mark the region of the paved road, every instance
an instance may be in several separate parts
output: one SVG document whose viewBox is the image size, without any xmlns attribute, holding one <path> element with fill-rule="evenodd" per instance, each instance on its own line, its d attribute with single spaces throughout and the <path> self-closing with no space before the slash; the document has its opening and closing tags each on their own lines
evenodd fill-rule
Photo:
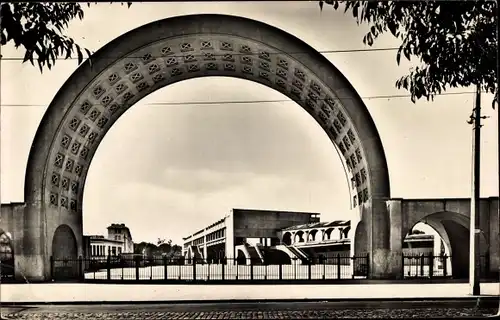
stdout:
<svg viewBox="0 0 500 320">
<path fill-rule="evenodd" d="M 358 301 L 336 302 L 274 302 L 218 303 L 164 304 L 94 305 L 51 305 L 3 307 L 2 312 L 3 319 L 165 319 L 315 319 L 352 318 L 436 318 L 443 317 L 450 318 L 494 315 L 497 311 L 498 302 L 494 299 L 480 300 L 479 305 L 475 299 L 460 300 L 424 301 Z"/>
</svg>

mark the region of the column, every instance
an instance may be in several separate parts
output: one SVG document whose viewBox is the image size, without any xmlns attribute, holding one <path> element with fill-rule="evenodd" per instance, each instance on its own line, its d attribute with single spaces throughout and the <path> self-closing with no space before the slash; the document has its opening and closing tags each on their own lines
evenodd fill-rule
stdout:
<svg viewBox="0 0 500 320">
<path fill-rule="evenodd" d="M 208 257 L 207 256 L 208 252 L 207 247 L 207 239 L 206 230 L 205 233 L 203 237 L 203 242 L 204 240 L 203 247 L 203 258 L 205 261 Z"/>
<path fill-rule="evenodd" d="M 405 235 L 403 233 L 403 216 L 402 199 L 392 199 L 387 201 L 387 207 L 389 211 L 390 225 L 390 253 L 388 263 L 388 272 L 387 276 L 392 279 L 401 279 L 403 271 L 402 251 L 402 247 Z"/>
<path fill-rule="evenodd" d="M 362 204 L 362 221 L 356 233 L 356 238 L 362 236 L 356 240 L 355 246 L 355 250 L 364 248 L 365 244 L 360 241 L 365 242 L 370 256 L 370 278 L 375 279 L 396 279 L 402 276 L 402 245 L 403 237 L 402 233 L 403 217 L 401 199 L 370 199 L 369 201 Z M 364 230 L 365 235 L 362 234 Z"/>
</svg>

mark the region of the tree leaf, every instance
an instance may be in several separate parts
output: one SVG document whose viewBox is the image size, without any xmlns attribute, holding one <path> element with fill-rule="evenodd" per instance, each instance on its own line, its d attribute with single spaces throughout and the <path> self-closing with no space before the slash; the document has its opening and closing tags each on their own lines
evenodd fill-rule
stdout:
<svg viewBox="0 0 500 320">
<path fill-rule="evenodd" d="M 81 50 L 79 46 L 76 46 L 77 56 L 78 60 L 78 64 L 81 64 L 83 60 L 83 55 Z"/>
</svg>

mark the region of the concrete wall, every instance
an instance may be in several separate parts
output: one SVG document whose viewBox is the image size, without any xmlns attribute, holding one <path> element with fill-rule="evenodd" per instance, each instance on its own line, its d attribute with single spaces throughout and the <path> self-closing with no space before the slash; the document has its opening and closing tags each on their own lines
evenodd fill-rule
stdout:
<svg viewBox="0 0 500 320">
<path fill-rule="evenodd" d="M 310 215 L 305 213 L 288 212 L 280 211 L 248 210 L 244 209 L 233 209 L 234 225 L 234 237 L 251 238 L 276 238 L 278 230 L 295 225 L 306 224 L 310 223 Z"/>
<path fill-rule="evenodd" d="M 21 218 L 24 212 L 25 204 L 23 203 L 10 203 L 6 204 L 1 204 L 0 209 L 0 228 L 6 232 L 10 232 L 14 239 L 16 232 L 19 239 L 19 235 L 22 230 L 22 224 Z"/>
</svg>

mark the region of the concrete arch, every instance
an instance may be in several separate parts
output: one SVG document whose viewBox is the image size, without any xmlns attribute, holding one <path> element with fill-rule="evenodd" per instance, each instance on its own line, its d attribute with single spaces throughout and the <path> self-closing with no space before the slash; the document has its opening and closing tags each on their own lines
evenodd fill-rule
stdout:
<svg viewBox="0 0 500 320">
<path fill-rule="evenodd" d="M 297 243 L 305 242 L 306 238 L 305 240 L 306 233 L 304 231 L 300 230 L 298 231 L 297 231 L 294 237 L 293 242 L 294 244 Z"/>
<path fill-rule="evenodd" d="M 289 232 L 285 232 L 283 235 L 283 237 L 282 242 L 286 245 L 291 245 L 292 243 L 292 234 Z"/>
<path fill-rule="evenodd" d="M 330 240 L 331 238 L 332 233 L 334 230 L 334 228 L 329 228 L 325 230 L 323 236 L 323 240 Z"/>
<path fill-rule="evenodd" d="M 25 216 L 23 228 L 31 231 L 24 234 L 19 247 L 34 248 L 24 254 L 27 262 L 47 266 L 50 244 L 44 239 L 61 221 L 75 228 L 81 225 L 83 192 L 89 166 L 100 143 L 109 129 L 128 108 L 147 95 L 170 84 L 187 79 L 210 76 L 230 76 L 258 82 L 283 93 L 299 104 L 315 119 L 332 141 L 348 171 L 348 185 L 353 176 L 357 182 L 351 191 L 356 196 L 361 216 L 365 216 L 373 210 L 372 200 L 390 198 L 389 174 L 382 143 L 374 123 L 362 100 L 348 81 L 328 60 L 301 40 L 275 27 L 249 19 L 224 15 L 205 14 L 176 17 L 153 22 L 126 33 L 104 46 L 78 68 L 61 88 L 49 106 L 36 133 L 29 156 L 25 180 Z M 32 275 L 42 279 L 47 272 Z M 36 240 L 40 245 L 36 247 L 32 245 Z M 78 229 L 77 238 L 82 237 Z"/>
<path fill-rule="evenodd" d="M 320 234 L 318 229 L 313 229 L 309 231 L 308 236 L 308 241 L 317 241 L 318 239 L 318 234 Z"/>
</svg>

